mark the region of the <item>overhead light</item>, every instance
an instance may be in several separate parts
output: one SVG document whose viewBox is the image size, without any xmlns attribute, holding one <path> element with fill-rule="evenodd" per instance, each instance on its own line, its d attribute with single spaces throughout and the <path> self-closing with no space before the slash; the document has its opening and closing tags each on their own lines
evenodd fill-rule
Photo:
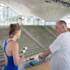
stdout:
<svg viewBox="0 0 70 70">
<path fill-rule="evenodd" d="M 28 48 L 26 45 L 23 49 L 23 50 L 27 50 Z"/>
<path fill-rule="evenodd" d="M 26 53 L 26 50 L 23 50 L 23 53 Z"/>
<path fill-rule="evenodd" d="M 28 48 L 27 46 L 23 48 L 22 53 L 26 53 L 26 52 Z"/>
</svg>

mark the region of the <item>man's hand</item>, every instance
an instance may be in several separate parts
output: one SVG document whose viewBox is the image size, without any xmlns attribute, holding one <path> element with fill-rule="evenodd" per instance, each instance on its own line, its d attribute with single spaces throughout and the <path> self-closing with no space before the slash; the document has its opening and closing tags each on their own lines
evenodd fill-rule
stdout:
<svg viewBox="0 0 70 70">
<path fill-rule="evenodd" d="M 43 52 L 39 54 L 38 58 L 42 59 L 43 57 L 44 59 L 44 53 Z"/>
<path fill-rule="evenodd" d="M 50 53 L 51 55 L 51 51 L 49 49 L 45 52 L 43 52 L 39 54 L 38 58 L 42 59 L 47 57 Z"/>
</svg>

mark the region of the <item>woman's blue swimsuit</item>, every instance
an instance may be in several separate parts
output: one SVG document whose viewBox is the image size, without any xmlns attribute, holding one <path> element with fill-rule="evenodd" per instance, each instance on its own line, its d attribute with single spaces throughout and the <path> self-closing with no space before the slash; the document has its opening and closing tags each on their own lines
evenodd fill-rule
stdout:
<svg viewBox="0 0 70 70">
<path fill-rule="evenodd" d="M 3 48 L 4 46 L 4 51 L 7 58 L 7 63 L 4 68 L 4 70 L 18 70 L 18 66 L 15 65 L 14 62 L 13 56 L 8 56 L 6 52 L 6 50 L 8 43 L 7 41 L 4 41 L 4 45 Z"/>
</svg>

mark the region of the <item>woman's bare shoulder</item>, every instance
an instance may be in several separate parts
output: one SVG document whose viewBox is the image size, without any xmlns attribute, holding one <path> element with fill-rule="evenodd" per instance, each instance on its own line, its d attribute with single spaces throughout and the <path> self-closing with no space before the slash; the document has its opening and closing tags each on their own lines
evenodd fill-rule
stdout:
<svg viewBox="0 0 70 70">
<path fill-rule="evenodd" d="M 17 48 L 15 49 L 19 48 L 18 45 L 19 47 L 18 42 L 14 41 L 10 41 L 8 45 L 12 47 L 13 49 Z"/>
</svg>

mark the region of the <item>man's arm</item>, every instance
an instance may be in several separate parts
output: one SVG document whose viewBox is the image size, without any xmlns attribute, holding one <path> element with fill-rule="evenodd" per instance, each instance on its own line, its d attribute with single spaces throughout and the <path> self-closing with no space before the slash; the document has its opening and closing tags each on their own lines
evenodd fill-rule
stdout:
<svg viewBox="0 0 70 70">
<path fill-rule="evenodd" d="M 39 55 L 39 58 L 44 58 L 48 56 L 50 53 L 51 55 L 51 52 L 49 48 L 47 51 L 43 52 Z"/>
<path fill-rule="evenodd" d="M 62 45 L 63 39 L 63 35 L 59 35 L 61 36 L 58 36 L 54 42 L 50 45 L 48 50 L 47 51 L 40 54 L 39 57 L 44 58 L 48 56 L 49 54 L 54 53 L 60 49 Z"/>
</svg>

